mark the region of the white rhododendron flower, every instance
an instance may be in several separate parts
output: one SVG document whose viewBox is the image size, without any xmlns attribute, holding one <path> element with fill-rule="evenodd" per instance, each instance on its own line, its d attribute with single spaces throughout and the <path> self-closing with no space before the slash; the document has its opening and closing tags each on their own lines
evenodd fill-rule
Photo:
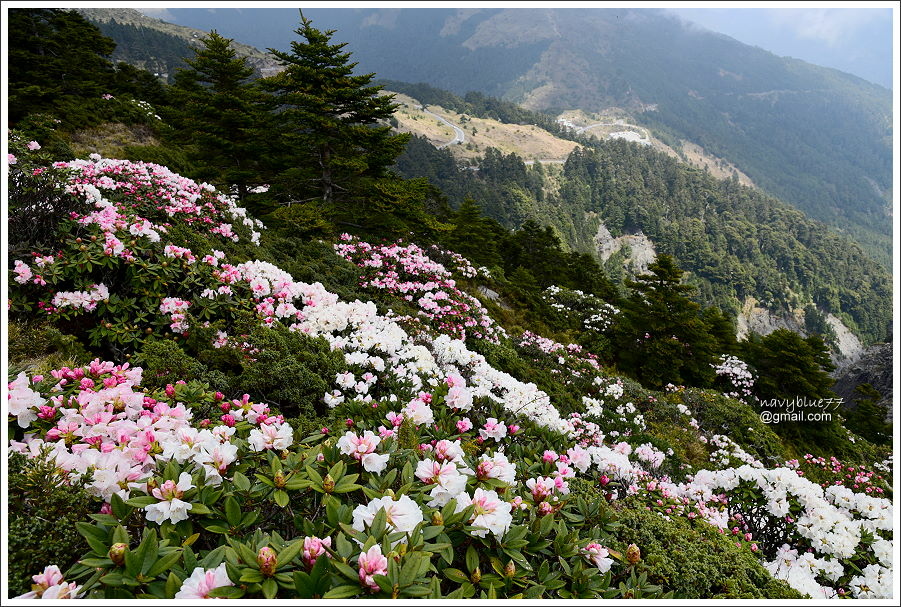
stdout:
<svg viewBox="0 0 901 607">
<path fill-rule="evenodd" d="M 481 528 L 471 532 L 474 536 L 485 537 L 489 531 L 500 539 L 512 524 L 511 504 L 502 500 L 494 490 L 487 491 L 478 487 L 471 498 L 466 492 L 457 496 L 456 512 L 462 511 L 470 505 L 474 506 L 473 517 L 470 521 L 470 525 Z"/>
<path fill-rule="evenodd" d="M 169 480 L 152 490 L 152 495 L 163 501 L 145 506 L 147 520 L 161 524 L 166 520 L 175 523 L 188 519 L 188 511 L 192 509 L 192 504 L 185 502 L 180 499 L 187 490 L 195 487 L 192 483 L 192 479 L 190 474 L 182 472 L 177 483 Z"/>
<path fill-rule="evenodd" d="M 254 451 L 260 451 L 268 449 L 281 450 L 287 449 L 293 442 L 293 431 L 290 425 L 286 424 L 271 424 L 262 423 L 259 428 L 252 429 L 248 438 L 248 442 Z"/>
<path fill-rule="evenodd" d="M 408 496 L 403 494 L 397 501 L 390 496 L 374 500 L 365 505 L 360 505 L 355 508 L 352 514 L 353 518 L 353 528 L 361 532 L 371 524 L 377 513 L 382 509 L 386 510 L 388 526 L 394 531 L 403 532 L 412 531 L 424 518 L 421 510 L 417 503 Z"/>
</svg>

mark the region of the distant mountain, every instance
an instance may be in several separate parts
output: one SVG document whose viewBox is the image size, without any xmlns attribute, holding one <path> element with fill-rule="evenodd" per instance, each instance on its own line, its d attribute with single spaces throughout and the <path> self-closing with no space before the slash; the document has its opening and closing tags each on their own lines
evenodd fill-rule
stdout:
<svg viewBox="0 0 901 607">
<path fill-rule="evenodd" d="M 366 9 L 304 9 L 304 14 L 319 28 L 337 29 L 336 40 L 347 41 L 360 71 L 375 72 L 382 78 L 428 83 L 460 94 L 475 90 L 551 112 L 578 109 L 595 112 L 612 107 L 623 108 L 667 144 L 677 148 L 687 141 L 701 146 L 708 154 L 731 162 L 758 186 L 854 238 L 876 261 L 891 267 L 892 101 L 889 90 L 851 75 L 772 54 L 721 35 L 691 27 L 658 11 L 643 9 Z M 166 17 L 186 25 L 211 30 L 263 47 L 285 48 L 291 41 L 298 19 L 295 9 L 169 9 Z"/>
<path fill-rule="evenodd" d="M 139 11 L 131 9 L 113 9 L 85 8 L 76 10 L 89 20 L 95 23 L 104 35 L 114 40 L 117 45 L 112 57 L 113 61 L 122 61 L 150 71 L 171 83 L 178 68 L 185 67 L 183 59 L 192 57 L 194 48 L 199 47 L 199 41 L 208 31 L 195 29 L 169 23 L 149 17 Z M 269 75 L 278 69 L 278 64 L 269 54 L 235 40 L 233 45 L 238 54 L 248 58 L 248 63 L 261 75 Z"/>
</svg>

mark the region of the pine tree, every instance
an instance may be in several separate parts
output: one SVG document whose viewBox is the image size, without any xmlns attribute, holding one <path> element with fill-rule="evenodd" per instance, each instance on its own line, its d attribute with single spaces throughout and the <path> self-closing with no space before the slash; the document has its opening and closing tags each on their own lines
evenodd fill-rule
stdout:
<svg viewBox="0 0 901 607">
<path fill-rule="evenodd" d="M 351 53 L 343 51 L 346 43 L 334 44 L 330 41 L 335 30 L 319 31 L 301 12 L 301 26 L 294 31 L 301 39 L 292 42 L 290 53 L 268 49 L 286 69 L 260 83 L 275 96 L 279 106 L 279 143 L 282 172 L 278 181 L 283 202 L 321 201 L 339 220 L 358 225 L 365 223 L 371 210 L 366 203 L 366 196 L 374 181 L 385 177 L 406 143 L 408 136 L 393 134 L 387 122 L 397 107 L 392 96 L 380 95 L 381 87 L 370 84 L 376 74 L 352 75 L 356 63 L 350 63 Z"/>
<path fill-rule="evenodd" d="M 262 173 L 266 170 L 266 125 L 270 120 L 271 98 L 258 88 L 251 79 L 253 72 L 245 57 L 238 57 L 231 40 L 213 31 L 208 36 L 201 39 L 202 47 L 195 50 L 195 57 L 185 60 L 189 67 L 177 72 L 168 118 L 173 127 L 172 137 L 187 146 L 188 155 L 197 168 L 196 177 L 205 179 L 225 190 L 234 185 L 242 204 L 253 185 L 263 183 Z"/>
</svg>

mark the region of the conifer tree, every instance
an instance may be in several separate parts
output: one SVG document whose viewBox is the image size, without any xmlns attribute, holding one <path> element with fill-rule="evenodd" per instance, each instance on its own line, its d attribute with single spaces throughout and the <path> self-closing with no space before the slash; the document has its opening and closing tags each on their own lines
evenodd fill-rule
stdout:
<svg viewBox="0 0 901 607">
<path fill-rule="evenodd" d="M 712 380 L 715 343 L 700 313 L 700 306 L 687 297 L 695 288 L 682 283 L 683 272 L 669 255 L 659 254 L 654 262 L 649 265 L 650 274 L 641 274 L 633 281 L 625 281 L 632 293 L 622 306 L 623 317 L 617 328 L 618 365 L 648 386 L 661 387 L 668 383 L 707 386 Z"/>
<path fill-rule="evenodd" d="M 892 439 L 892 424 L 886 422 L 888 411 L 886 405 L 880 405 L 881 394 L 870 384 L 864 383 L 855 387 L 855 406 L 845 413 L 846 427 L 875 444 L 889 444 Z"/>
<path fill-rule="evenodd" d="M 77 98 L 99 99 L 100 95 L 109 92 L 109 81 L 115 73 L 109 57 L 115 49 L 115 43 L 100 33 L 99 29 L 74 11 L 36 8 L 13 8 L 8 11 L 9 46 L 8 67 L 9 120 L 16 122 L 29 113 L 41 111 L 57 111 Z"/>
<path fill-rule="evenodd" d="M 301 25 L 295 32 L 301 39 L 293 41 L 289 52 L 268 49 L 286 69 L 277 75 L 262 80 L 262 85 L 275 96 L 279 106 L 278 119 L 279 147 L 282 151 L 278 183 L 284 203 L 319 201 L 339 220 L 358 225 L 365 223 L 369 212 L 381 212 L 367 206 L 367 194 L 376 180 L 385 178 L 406 143 L 408 136 L 393 134 L 387 121 L 397 107 L 390 96 L 380 94 L 381 88 L 372 84 L 375 74 L 353 75 L 354 63 L 350 62 L 351 53 L 344 51 L 346 43 L 333 44 L 331 40 L 334 30 L 320 31 L 301 12 Z M 407 200 L 407 192 L 398 196 L 399 204 Z"/>
<path fill-rule="evenodd" d="M 246 57 L 238 57 L 231 40 L 213 31 L 208 36 L 201 39 L 202 47 L 195 50 L 195 57 L 185 60 L 189 67 L 178 71 L 172 91 L 172 103 L 168 118 L 173 127 L 172 137 L 185 145 L 189 156 L 197 168 L 196 177 L 205 179 L 226 190 L 233 185 L 242 204 L 253 185 L 262 183 L 266 162 L 267 137 L 266 126 L 271 119 L 271 98 L 257 87 L 251 79 L 254 71 L 247 63 Z"/>
</svg>

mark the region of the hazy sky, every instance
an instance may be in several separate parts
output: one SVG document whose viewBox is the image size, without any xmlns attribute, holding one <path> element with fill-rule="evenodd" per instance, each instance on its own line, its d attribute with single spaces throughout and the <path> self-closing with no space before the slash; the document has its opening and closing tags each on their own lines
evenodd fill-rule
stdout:
<svg viewBox="0 0 901 607">
<path fill-rule="evenodd" d="M 781 8 L 673 8 L 671 12 L 714 31 L 723 33 L 747 44 L 758 46 L 781 56 L 790 56 L 809 62 L 845 71 L 892 89 L 893 65 L 892 10 L 888 8 Z"/>
<path fill-rule="evenodd" d="M 812 2 L 788 8 L 769 2 L 774 6 L 747 8 L 740 6 L 747 3 L 710 3 L 702 8 L 671 8 L 660 2 L 647 4 L 653 8 L 665 7 L 671 12 L 704 27 L 730 36 L 744 43 L 760 47 L 781 56 L 790 56 L 812 63 L 842 70 L 892 89 L 893 67 L 892 8 L 895 2 L 866 3 L 883 8 L 857 8 L 862 2 L 852 4 L 853 8 L 844 8 L 833 2 L 827 7 L 818 7 Z M 586 2 L 582 3 L 562 2 L 552 5 L 537 1 L 530 6 L 614 6 L 619 3 Z M 248 5 L 241 2 L 188 3 L 192 7 L 224 7 L 235 8 Z M 140 8 L 143 12 L 170 21 L 172 16 L 159 4 L 160 8 Z M 480 6 L 480 2 L 460 3 L 448 2 L 441 6 Z M 252 6 L 287 6 L 283 3 L 259 2 Z M 317 6 L 332 4 L 331 8 L 341 7 L 342 3 L 310 3 Z M 347 4 L 379 6 L 381 2 Z M 429 3 L 411 3 L 410 6 L 427 7 Z M 630 3 L 638 7 L 642 3 Z"/>
</svg>

